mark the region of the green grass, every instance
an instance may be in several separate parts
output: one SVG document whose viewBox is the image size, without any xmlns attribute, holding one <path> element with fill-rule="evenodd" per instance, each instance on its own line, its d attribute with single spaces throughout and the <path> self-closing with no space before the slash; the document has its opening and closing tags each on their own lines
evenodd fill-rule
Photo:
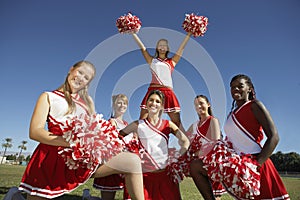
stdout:
<svg viewBox="0 0 300 200">
<path fill-rule="evenodd" d="M 8 165 L 0 165 L 0 199 L 3 199 L 9 188 L 13 186 L 18 186 L 26 166 Z M 180 185 L 180 189 L 183 200 L 203 199 L 196 188 L 191 178 L 186 178 Z M 90 189 L 92 196 L 100 196 L 100 192 L 92 187 L 93 180 L 91 178 L 87 183 L 81 186 L 70 194 L 67 194 L 60 198 L 60 200 L 81 200 L 82 191 L 87 188 Z M 296 199 L 300 199 L 300 178 L 291 178 L 281 177 L 285 185 L 292 200 Z M 122 200 L 122 191 L 118 192 L 117 191 L 116 200 Z M 227 194 L 222 196 L 222 200 L 231 200 L 232 198 Z"/>
</svg>

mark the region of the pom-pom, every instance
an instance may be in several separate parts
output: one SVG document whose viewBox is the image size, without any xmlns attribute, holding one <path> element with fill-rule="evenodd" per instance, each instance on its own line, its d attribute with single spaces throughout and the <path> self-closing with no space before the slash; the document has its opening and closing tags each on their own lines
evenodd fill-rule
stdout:
<svg viewBox="0 0 300 200">
<path fill-rule="evenodd" d="M 193 13 L 189 14 L 186 14 L 186 16 L 182 25 L 183 29 L 187 32 L 189 32 L 195 37 L 203 36 L 206 31 L 207 31 L 208 19 L 207 17 L 203 16 L 198 16 Z"/>
<path fill-rule="evenodd" d="M 78 117 L 72 118 L 69 124 L 70 128 L 63 135 L 66 141 L 70 144 L 70 148 L 60 148 L 59 154 L 64 158 L 66 163 L 70 169 L 76 169 L 80 167 L 89 169 L 94 170 L 99 164 L 104 163 L 110 159 L 115 155 L 121 152 L 124 148 L 124 144 L 122 140 L 118 136 L 118 132 L 116 128 L 108 121 L 104 120 L 100 114 L 95 114 L 90 116 L 86 115 L 82 115 Z"/>
<path fill-rule="evenodd" d="M 214 147 L 210 153 L 203 157 L 204 168 L 206 169 L 209 177 L 214 181 L 218 182 L 222 182 L 229 192 L 242 199 L 254 199 L 254 197 L 260 194 L 260 174 L 258 170 L 259 164 L 251 154 L 238 155 L 232 147 L 232 144 L 228 141 L 219 141 Z"/>
<path fill-rule="evenodd" d="M 192 140 L 192 141 L 187 151 L 182 155 L 169 160 L 170 163 L 167 167 L 167 172 L 173 181 L 173 182 L 178 183 L 182 181 L 185 176 L 190 176 L 190 165 L 191 161 L 195 159 L 199 159 L 199 156 L 204 155 L 205 155 L 211 150 L 215 143 L 214 141 L 209 141 L 205 139 L 200 135 L 196 135 L 195 137 L 192 137 L 192 134 L 188 133 L 187 134 L 190 140 Z"/>
<path fill-rule="evenodd" d="M 117 27 L 119 32 L 122 33 L 137 33 L 141 27 L 141 23 L 140 19 L 136 16 L 131 14 L 131 13 L 126 14 L 128 15 L 121 16 L 117 19 L 116 24 Z"/>
</svg>

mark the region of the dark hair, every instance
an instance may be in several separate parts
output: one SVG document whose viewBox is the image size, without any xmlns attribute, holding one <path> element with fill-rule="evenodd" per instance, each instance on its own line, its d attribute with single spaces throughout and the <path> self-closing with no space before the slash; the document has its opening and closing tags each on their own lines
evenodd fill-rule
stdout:
<svg viewBox="0 0 300 200">
<path fill-rule="evenodd" d="M 159 52 L 157 47 L 159 42 L 161 41 L 165 41 L 167 43 L 168 47 L 168 51 L 166 51 L 166 58 L 168 58 L 169 50 L 168 40 L 166 39 L 161 39 L 159 40 L 158 40 L 156 45 L 155 56 L 153 57 L 158 58 L 159 56 Z"/>
<path fill-rule="evenodd" d="M 200 97 L 201 98 L 205 99 L 206 102 L 210 104 L 209 100 L 208 99 L 205 95 L 197 95 L 195 98 L 195 100 Z M 212 116 L 213 116 L 211 107 L 212 106 L 208 107 L 208 114 Z"/>
<path fill-rule="evenodd" d="M 238 79 L 245 79 L 246 81 L 246 82 L 251 89 L 251 93 L 250 91 L 248 98 L 251 100 L 252 100 L 256 98 L 255 88 L 254 90 L 254 84 L 252 82 L 251 78 L 248 76 L 244 74 L 239 74 L 237 75 L 236 75 L 231 79 L 230 84 L 231 86 L 232 82 L 233 82 Z M 234 108 L 235 104 L 235 100 L 233 100 L 231 109 L 230 114 Z"/>
<path fill-rule="evenodd" d="M 163 104 L 164 106 L 165 96 L 160 90 L 154 90 L 150 91 L 147 97 L 146 103 L 148 101 L 151 95 L 155 94 L 159 96 L 162 102 L 162 106 Z"/>
</svg>

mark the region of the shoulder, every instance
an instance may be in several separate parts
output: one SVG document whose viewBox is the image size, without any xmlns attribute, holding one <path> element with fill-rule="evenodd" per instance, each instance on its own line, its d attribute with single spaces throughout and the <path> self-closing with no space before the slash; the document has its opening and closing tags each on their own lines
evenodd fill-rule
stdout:
<svg viewBox="0 0 300 200">
<path fill-rule="evenodd" d="M 40 101 L 44 100 L 42 101 L 48 101 L 49 103 L 49 97 L 51 94 L 51 92 L 46 92 L 48 91 L 44 92 L 41 94 L 40 93 L 39 100 Z"/>
<path fill-rule="evenodd" d="M 261 110 L 261 111 L 266 110 L 266 107 L 265 106 L 261 101 L 257 100 L 253 100 L 251 106 L 252 111 Z"/>
<path fill-rule="evenodd" d="M 211 118 L 211 123 L 212 123 L 216 124 L 214 123 L 219 124 L 219 122 L 218 118 L 217 118 L 213 116 Z"/>
</svg>

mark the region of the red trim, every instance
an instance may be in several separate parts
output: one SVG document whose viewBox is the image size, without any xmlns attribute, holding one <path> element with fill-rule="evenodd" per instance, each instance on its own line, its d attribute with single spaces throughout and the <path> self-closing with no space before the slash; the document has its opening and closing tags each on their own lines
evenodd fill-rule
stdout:
<svg viewBox="0 0 300 200">
<path fill-rule="evenodd" d="M 73 101 L 78 105 L 82 107 L 86 112 L 87 114 L 88 112 L 88 108 L 86 107 L 86 103 L 80 98 L 78 94 L 77 93 L 75 97 L 71 96 Z M 63 92 L 58 90 L 53 91 L 51 92 L 63 98 L 65 98 L 65 96 Z"/>
<path fill-rule="evenodd" d="M 158 125 L 156 126 L 152 125 L 148 120 L 149 119 L 143 119 L 143 120 L 149 128 L 160 135 L 164 138 L 165 138 L 165 139 L 168 145 L 168 136 L 159 130 L 159 129 L 162 124 L 162 120 L 160 118 L 160 121 Z"/>
</svg>

